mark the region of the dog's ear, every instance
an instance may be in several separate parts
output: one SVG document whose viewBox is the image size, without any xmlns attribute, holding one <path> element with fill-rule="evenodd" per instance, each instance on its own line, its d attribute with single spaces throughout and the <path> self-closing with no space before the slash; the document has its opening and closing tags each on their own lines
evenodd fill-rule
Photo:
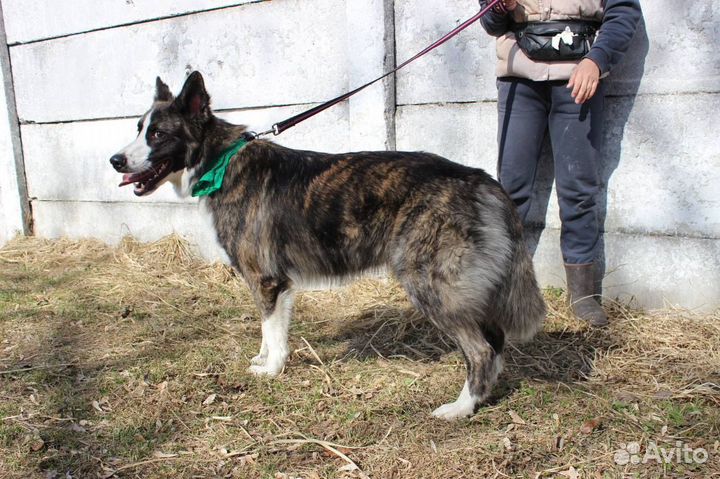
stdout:
<svg viewBox="0 0 720 479">
<path fill-rule="evenodd" d="M 195 71 L 189 75 L 180 93 L 175 101 L 176 105 L 182 114 L 195 118 L 207 116 L 209 109 L 210 98 L 205 88 L 203 77 L 199 72 Z"/>
<path fill-rule="evenodd" d="M 156 79 L 156 91 L 154 100 L 157 101 L 164 101 L 162 102 L 172 101 L 174 97 L 173 96 L 168 86 L 163 82 L 159 76 Z"/>
</svg>

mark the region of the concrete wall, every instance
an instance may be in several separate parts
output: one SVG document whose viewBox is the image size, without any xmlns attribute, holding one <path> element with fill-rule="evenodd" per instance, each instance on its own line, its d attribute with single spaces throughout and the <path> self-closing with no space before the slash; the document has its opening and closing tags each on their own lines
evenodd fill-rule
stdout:
<svg viewBox="0 0 720 479">
<path fill-rule="evenodd" d="M 50 236 L 96 236 L 113 243 L 128 232 L 146 241 L 174 231 L 190 237 L 210 259 L 219 256 L 193 201 L 179 201 L 169 189 L 145 199 L 136 199 L 128 189 L 115 188 L 119 178 L 106 164 L 110 155 L 133 138 L 135 118 L 149 106 L 155 75 L 160 75 L 176 90 L 189 70 L 201 69 L 220 115 L 259 130 L 374 77 L 419 50 L 477 10 L 476 0 L 368 0 L 180 1 L 152 0 L 94 0 L 54 1 L 2 0 L 22 137 L 23 155 L 36 235 Z M 645 21 L 624 64 L 609 78 L 608 117 L 603 175 L 606 186 L 602 199 L 606 213 L 604 253 L 607 260 L 606 296 L 635 297 L 640 304 L 655 307 L 668 302 L 690 308 L 720 307 L 720 210 L 714 181 L 720 176 L 720 140 L 715 132 L 720 101 L 720 55 L 712 42 L 720 37 L 720 1 L 693 0 L 691 8 L 679 10 L 673 0 L 644 1 Z M 422 149 L 495 172 L 496 102 L 493 41 L 476 25 L 396 76 L 276 138 L 288 146 L 333 151 L 377 148 Z M 535 260 L 544 284 L 562 285 L 558 212 L 546 158 L 533 213 L 536 222 L 546 224 Z M 0 128 L 0 179 L 12 175 L 15 163 L 7 161 Z M 7 193 L 18 189 L 0 182 L 4 212 Z M 2 229 L 13 222 L 0 216 Z"/>
</svg>

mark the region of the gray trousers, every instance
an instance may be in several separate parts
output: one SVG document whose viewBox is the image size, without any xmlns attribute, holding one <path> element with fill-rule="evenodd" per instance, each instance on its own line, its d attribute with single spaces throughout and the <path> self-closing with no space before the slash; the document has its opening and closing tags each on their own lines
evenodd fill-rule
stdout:
<svg viewBox="0 0 720 479">
<path fill-rule="evenodd" d="M 600 185 L 599 166 L 604 120 L 604 91 L 602 82 L 593 98 L 582 105 L 575 104 L 565 81 L 552 81 L 536 82 L 523 79 L 506 77 L 498 79 L 499 146 L 498 179 L 515 203 L 522 220 L 526 225 L 542 146 L 546 131 L 549 135 L 553 151 L 554 171 L 561 221 L 561 249 L 565 263 L 586 264 L 594 261 L 600 233 L 597 197 Z"/>
</svg>

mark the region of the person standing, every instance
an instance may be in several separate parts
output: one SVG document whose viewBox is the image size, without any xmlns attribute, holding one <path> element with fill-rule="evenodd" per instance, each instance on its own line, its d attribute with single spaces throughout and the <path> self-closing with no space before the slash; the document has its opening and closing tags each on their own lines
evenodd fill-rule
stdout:
<svg viewBox="0 0 720 479">
<path fill-rule="evenodd" d="M 565 267 L 569 296 L 574 314 L 596 327 L 606 326 L 608 320 L 595 293 L 596 256 L 600 235 L 597 198 L 600 186 L 599 167 L 604 118 L 604 79 L 618 63 L 629 47 L 642 14 L 639 0 L 502 0 L 480 21 L 489 35 L 496 36 L 498 105 L 498 179 L 513 200 L 524 223 L 527 219 L 543 140 L 547 131 L 551 141 L 561 222 L 561 249 Z M 479 0 L 482 7 L 486 7 L 489 0 Z"/>
</svg>

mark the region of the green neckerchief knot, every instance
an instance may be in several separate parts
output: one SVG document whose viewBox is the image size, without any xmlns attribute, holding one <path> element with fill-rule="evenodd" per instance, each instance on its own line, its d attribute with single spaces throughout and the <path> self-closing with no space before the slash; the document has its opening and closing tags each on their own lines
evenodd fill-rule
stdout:
<svg viewBox="0 0 720 479">
<path fill-rule="evenodd" d="M 227 168 L 231 160 L 248 142 L 245 138 L 240 140 L 221 154 L 214 166 L 203 175 L 196 183 L 193 187 L 191 193 L 193 197 L 197 197 L 206 196 L 214 193 L 221 189 Z"/>
</svg>

